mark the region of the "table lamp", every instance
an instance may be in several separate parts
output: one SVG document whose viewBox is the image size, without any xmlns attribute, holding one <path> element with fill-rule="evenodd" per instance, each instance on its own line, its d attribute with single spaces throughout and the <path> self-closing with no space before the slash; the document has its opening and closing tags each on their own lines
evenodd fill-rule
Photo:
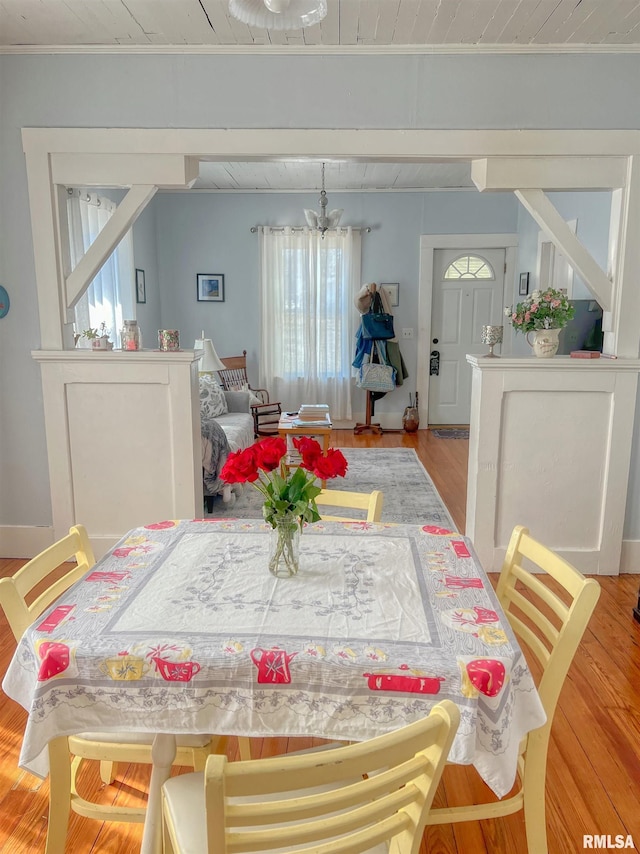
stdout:
<svg viewBox="0 0 640 854">
<path fill-rule="evenodd" d="M 481 339 L 482 343 L 489 345 L 489 351 L 484 357 L 497 357 L 493 350 L 495 345 L 501 343 L 503 339 L 503 326 L 486 325 L 482 327 L 482 335 Z"/>
<path fill-rule="evenodd" d="M 227 369 L 217 354 L 213 344 L 212 339 L 204 338 L 204 329 L 201 334 L 201 338 L 195 340 L 194 349 L 199 349 L 203 350 L 203 355 L 200 359 L 198 365 L 199 374 L 211 374 L 218 371 Z"/>
</svg>

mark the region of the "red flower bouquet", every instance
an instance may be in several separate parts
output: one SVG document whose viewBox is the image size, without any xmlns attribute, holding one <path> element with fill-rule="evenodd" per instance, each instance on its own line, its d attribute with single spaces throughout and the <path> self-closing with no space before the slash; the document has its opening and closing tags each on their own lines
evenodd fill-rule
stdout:
<svg viewBox="0 0 640 854">
<path fill-rule="evenodd" d="M 263 517 L 278 533 L 270 555 L 269 568 L 274 575 L 295 575 L 298 570 L 298 537 L 304 522 L 315 522 L 320 519 L 314 499 L 322 491 L 316 479 L 326 480 L 345 476 L 348 464 L 340 450 L 330 449 L 324 454 L 317 441 L 308 437 L 293 438 L 293 442 L 301 457 L 300 465 L 290 469 L 286 463 L 287 447 L 284 438 L 266 438 L 243 450 L 230 454 L 220 473 L 221 478 L 228 483 L 252 483 L 264 496 Z"/>
<path fill-rule="evenodd" d="M 221 478 L 228 483 L 252 483 L 265 497 L 263 512 L 264 518 L 274 528 L 280 519 L 295 520 L 301 527 L 304 522 L 314 522 L 320 519 L 314 499 L 321 491 L 316 479 L 326 480 L 345 476 L 348 464 L 342 452 L 331 448 L 324 454 L 319 443 L 310 437 L 293 438 L 293 442 L 301 457 L 301 465 L 290 470 L 286 463 L 287 448 L 285 440 L 279 437 L 266 438 L 243 450 L 230 454 L 221 471 Z"/>
</svg>

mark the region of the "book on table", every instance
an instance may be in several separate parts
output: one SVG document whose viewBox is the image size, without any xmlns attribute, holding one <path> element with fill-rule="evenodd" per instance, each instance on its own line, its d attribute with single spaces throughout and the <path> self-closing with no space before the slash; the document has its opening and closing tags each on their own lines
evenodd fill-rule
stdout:
<svg viewBox="0 0 640 854">
<path fill-rule="evenodd" d="M 302 427 L 302 428 L 306 427 L 310 428 L 317 427 L 325 427 L 329 428 L 332 426 L 330 419 L 327 414 L 327 416 L 323 418 L 310 419 L 294 418 L 291 423 L 296 428 Z"/>
<path fill-rule="evenodd" d="M 298 416 L 299 420 L 316 422 L 329 417 L 329 408 L 328 404 L 304 404 L 299 407 Z"/>
</svg>

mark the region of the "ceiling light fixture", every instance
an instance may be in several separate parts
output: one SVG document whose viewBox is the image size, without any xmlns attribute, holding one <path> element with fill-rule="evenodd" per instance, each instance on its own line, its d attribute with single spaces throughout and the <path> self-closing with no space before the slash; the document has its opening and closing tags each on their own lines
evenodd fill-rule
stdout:
<svg viewBox="0 0 640 854">
<path fill-rule="evenodd" d="M 322 187 L 319 201 L 320 209 L 319 214 L 312 210 L 308 209 L 304 209 L 305 218 L 309 226 L 320 231 L 323 239 L 326 231 L 337 226 L 343 213 L 343 209 L 333 209 L 327 215 L 327 209 L 328 201 L 325 189 L 325 164 L 323 161 L 322 166 Z"/>
<path fill-rule="evenodd" d="M 278 30 L 293 30 L 311 26 L 323 20 L 327 14 L 327 0 L 229 0 L 229 12 L 233 17 L 250 26 Z"/>
</svg>

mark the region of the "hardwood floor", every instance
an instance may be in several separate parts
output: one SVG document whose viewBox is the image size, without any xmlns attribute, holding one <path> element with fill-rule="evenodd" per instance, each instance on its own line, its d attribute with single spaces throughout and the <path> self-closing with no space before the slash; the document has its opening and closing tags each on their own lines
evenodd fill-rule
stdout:
<svg viewBox="0 0 640 854">
<path fill-rule="evenodd" d="M 550 854 L 570 854 L 584 850 L 583 834 L 609 835 L 615 845 L 615 834 L 632 835 L 636 850 L 640 850 L 640 625 L 632 619 L 640 577 L 628 576 L 598 578 L 603 592 L 564 687 L 554 722 L 548 762 L 547 821 Z M 43 852 L 47 825 L 48 784 L 20 771 L 16 764 L 27 713 L 0 693 L 0 853 L 19 854 Z M 356 436 L 350 431 L 335 431 L 331 445 L 339 447 L 415 447 L 460 530 L 464 531 L 468 440 L 438 439 L 424 429 L 416 434 L 386 433 L 382 437 Z M 526 854 L 524 825 L 521 813 L 503 819 L 428 828 L 419 854 Z M 103 824 L 72 815 L 66 851 L 75 854 L 133 854 L 140 849 L 141 825 Z M 127 806 L 143 803 L 149 769 L 134 766 L 121 766 L 115 785 L 102 785 L 96 768 L 91 765 L 82 771 L 81 784 L 95 798 Z M 448 767 L 435 804 L 454 804 L 467 793 L 485 789 L 472 768 Z M 273 739 L 254 742 L 254 755 L 268 756 L 311 745 L 312 739 Z M 16 644 L 4 618 L 0 613 L 0 671 L 4 673 Z M 25 561 L 0 558 L 0 575 L 13 574 Z M 227 748 L 229 758 L 236 758 L 236 740 L 230 737 Z"/>
</svg>

